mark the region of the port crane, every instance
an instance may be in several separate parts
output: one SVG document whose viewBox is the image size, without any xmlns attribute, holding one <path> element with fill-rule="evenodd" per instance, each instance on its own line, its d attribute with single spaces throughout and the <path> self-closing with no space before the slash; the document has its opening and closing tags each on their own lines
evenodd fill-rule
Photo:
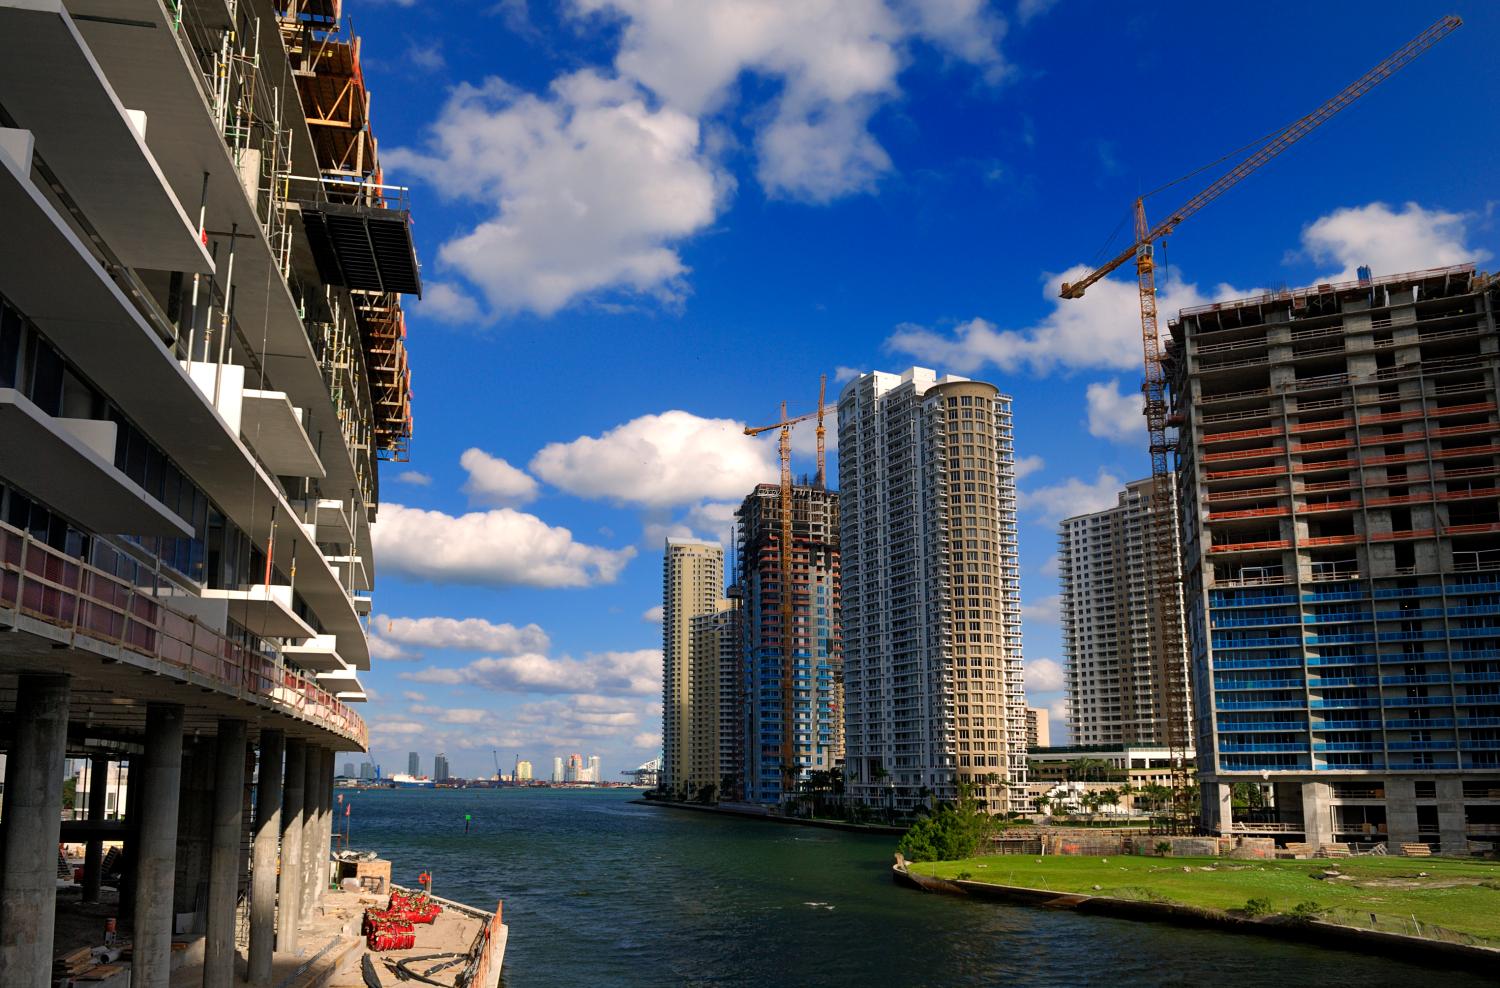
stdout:
<svg viewBox="0 0 1500 988">
<path fill-rule="evenodd" d="M 1166 603 L 1183 599 L 1180 572 L 1176 564 L 1175 511 L 1162 509 L 1172 503 L 1172 477 L 1167 454 L 1176 445 L 1167 438 L 1166 378 L 1158 322 L 1153 245 L 1169 236 L 1183 222 L 1448 36 L 1462 24 L 1461 17 L 1446 15 L 1310 113 L 1265 139 L 1242 159 L 1154 226 L 1148 224 L 1143 196 L 1134 202 L 1134 242 L 1111 260 L 1074 283 L 1062 283 L 1060 294 L 1065 299 L 1079 299 L 1090 287 L 1133 258 L 1137 276 L 1144 364 L 1143 393 L 1156 509 L 1152 513 L 1150 558 L 1161 647 L 1157 669 L 1158 689 L 1164 691 L 1165 734 L 1172 764 L 1172 831 L 1191 830 L 1190 786 L 1186 766 L 1185 722 L 1189 719 L 1186 670 L 1180 660 L 1184 648 L 1181 610 Z"/>
<path fill-rule="evenodd" d="M 783 657 L 781 683 L 783 727 L 782 731 L 781 768 L 785 778 L 784 791 L 789 790 L 796 774 L 794 682 L 795 631 L 792 573 L 792 514 L 791 427 L 816 418 L 816 487 L 826 489 L 825 432 L 824 421 L 825 415 L 826 375 L 821 375 L 816 410 L 788 419 L 786 401 L 781 402 L 779 421 L 768 425 L 743 429 L 746 436 L 757 436 L 774 429 L 780 429 L 778 447 L 780 463 L 779 595 Z"/>
</svg>

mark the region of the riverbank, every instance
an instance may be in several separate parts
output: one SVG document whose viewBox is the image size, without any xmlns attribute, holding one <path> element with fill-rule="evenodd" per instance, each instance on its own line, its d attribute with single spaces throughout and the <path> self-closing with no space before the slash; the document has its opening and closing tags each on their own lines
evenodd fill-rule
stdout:
<svg viewBox="0 0 1500 988">
<path fill-rule="evenodd" d="M 892 873 L 898 883 L 925 890 L 1101 915 L 1220 929 L 1322 946 L 1370 952 L 1416 962 L 1491 971 L 1500 968 L 1500 868 L 1487 862 L 1370 858 L 1313 864 L 1305 861 L 1248 862 L 1219 859 L 1053 856 L 993 856 L 962 861 L 906 864 L 899 860 Z"/>
<path fill-rule="evenodd" d="M 836 830 L 846 832 L 879 835 L 905 835 L 907 827 L 872 824 L 859 824 L 843 821 L 814 818 L 788 817 L 750 809 L 742 809 L 730 806 L 678 802 L 643 798 L 630 801 L 636 805 L 703 812 L 742 819 Z"/>
</svg>

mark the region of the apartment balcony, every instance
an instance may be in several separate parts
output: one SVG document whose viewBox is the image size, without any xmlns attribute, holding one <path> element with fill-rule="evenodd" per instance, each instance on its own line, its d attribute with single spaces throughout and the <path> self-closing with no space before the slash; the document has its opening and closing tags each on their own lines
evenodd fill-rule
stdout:
<svg viewBox="0 0 1500 988">
<path fill-rule="evenodd" d="M 1453 751 L 1458 744 L 1455 740 L 1450 739 L 1446 740 L 1420 741 L 1387 741 L 1387 748 L 1391 751 Z"/>
<path fill-rule="evenodd" d="M 317 633 L 293 608 L 293 590 L 291 586 L 259 584 L 241 589 L 204 589 L 200 596 L 179 598 L 179 606 L 214 623 L 221 616 L 226 616 L 251 633 L 261 638 L 307 640 Z"/>
<path fill-rule="evenodd" d="M 1325 721 L 1311 724 L 1311 730 L 1321 733 L 1348 731 L 1378 730 L 1387 725 L 1379 720 L 1345 720 L 1341 721 Z"/>
<path fill-rule="evenodd" d="M 1320 705 L 1317 700 L 1310 704 L 1299 698 L 1288 700 L 1225 700 L 1215 696 L 1215 709 L 1219 711 L 1301 709 L 1309 705 L 1314 706 Z"/>
<path fill-rule="evenodd" d="M 60 0 L 0 0 L 0 91 L 4 91 L 6 111 L 18 127 L 33 133 L 46 163 L 120 261 L 129 267 L 196 273 L 213 272 L 214 264 L 190 219 L 144 140 L 150 120 L 135 103 L 123 103 L 100 69 Z"/>
<path fill-rule="evenodd" d="M 90 657 L 79 677 L 105 676 L 116 665 L 163 676 L 162 696 L 179 685 L 197 687 L 223 700 L 248 702 L 269 712 L 301 720 L 346 739 L 362 750 L 368 748 L 368 733 L 363 720 L 316 682 L 244 647 L 187 613 L 119 578 L 66 555 L 9 526 L 0 523 L 0 611 L 15 635 L 46 639 L 48 649 L 71 648 Z M 187 598 L 173 598 L 172 604 L 186 603 Z M 202 698 L 192 701 L 202 707 L 208 700 Z"/>
<path fill-rule="evenodd" d="M 1372 676 L 1357 676 L 1310 678 L 1307 682 L 1308 689 L 1321 689 L 1372 686 L 1380 685 L 1380 677 Z"/>
<path fill-rule="evenodd" d="M 337 652 L 337 635 L 315 635 L 301 643 L 282 646 L 282 653 L 284 658 L 297 664 L 300 668 L 314 673 L 331 672 L 349 667 Z"/>
<path fill-rule="evenodd" d="M 1259 743 L 1237 744 L 1220 742 L 1218 749 L 1220 753 L 1228 754 L 1249 753 L 1305 753 L 1309 750 L 1307 743 Z"/>
<path fill-rule="evenodd" d="M 1217 691 L 1264 690 L 1282 690 L 1301 689 L 1305 682 L 1300 678 L 1294 679 L 1280 679 L 1216 680 L 1213 687 Z"/>
<path fill-rule="evenodd" d="M 1261 722 L 1220 722 L 1217 726 L 1218 732 L 1222 734 L 1232 734 L 1256 732 L 1271 732 L 1306 731 L 1309 726 L 1306 722 L 1300 721 L 1283 722 L 1275 721 L 1265 721 Z"/>
<path fill-rule="evenodd" d="M 1383 744 L 1378 740 L 1373 741 L 1343 742 L 1314 742 L 1313 750 L 1319 752 L 1379 752 L 1383 750 Z"/>
</svg>

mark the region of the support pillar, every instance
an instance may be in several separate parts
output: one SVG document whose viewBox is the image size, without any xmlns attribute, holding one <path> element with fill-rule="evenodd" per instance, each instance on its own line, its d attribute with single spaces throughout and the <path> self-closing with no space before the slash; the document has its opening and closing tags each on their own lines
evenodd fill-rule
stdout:
<svg viewBox="0 0 1500 988">
<path fill-rule="evenodd" d="M 303 833 L 302 840 L 302 861 L 301 916 L 305 918 L 310 915 L 315 893 L 315 874 L 320 862 L 317 849 L 320 820 L 320 802 L 318 794 L 320 787 L 323 747 L 308 743 L 305 753 Z"/>
<path fill-rule="evenodd" d="M 22 988 L 44 988 L 51 984 L 60 814 L 70 692 L 68 676 L 22 675 L 18 679 L 15 718 L 15 742 L 7 757 L 3 813 L 6 836 L 0 888 L 0 984 Z"/>
<path fill-rule="evenodd" d="M 324 754 L 322 778 L 320 787 L 322 812 L 319 842 L 319 852 L 325 862 L 316 894 L 319 899 L 328 891 L 331 868 L 329 860 L 331 855 L 333 816 L 333 782 L 335 771 L 336 752 L 332 749 L 325 749 Z"/>
<path fill-rule="evenodd" d="M 1315 850 L 1322 844 L 1333 841 L 1331 805 L 1330 800 L 1331 787 L 1329 783 L 1303 781 L 1301 794 L 1304 835 L 1305 842 L 1313 846 Z"/>
<path fill-rule="evenodd" d="M 168 988 L 170 978 L 176 845 L 183 748 L 184 708 L 179 704 L 148 704 L 142 778 L 132 780 L 131 800 L 140 799 L 138 850 L 134 918 L 132 933 L 133 952 L 130 983 L 133 988 Z"/>
<path fill-rule="evenodd" d="M 263 729 L 260 733 L 260 746 L 255 804 L 256 810 L 252 854 L 248 959 L 248 981 L 255 985 L 269 984 L 272 976 L 277 888 L 277 856 L 283 796 L 284 733 L 279 730 Z"/>
<path fill-rule="evenodd" d="M 89 784 L 87 818 L 92 828 L 103 822 L 106 814 L 110 761 L 108 757 L 96 755 L 90 758 L 88 778 Z M 86 840 L 82 896 L 83 902 L 94 903 L 100 902 L 100 894 L 103 848 L 103 837 L 96 834 Z"/>
<path fill-rule="evenodd" d="M 203 975 L 204 988 L 221 988 L 233 982 L 236 953 L 234 936 L 236 899 L 238 890 L 245 763 L 246 723 L 242 720 L 221 719 L 218 724 L 213 803 Z"/>
<path fill-rule="evenodd" d="M 306 744 L 299 739 L 289 738 L 286 742 L 286 761 L 282 808 L 282 835 L 281 866 L 278 889 L 277 931 L 276 948 L 279 952 L 295 952 L 298 942 L 298 932 L 301 921 L 301 897 L 304 884 L 301 853 L 306 765 Z"/>
</svg>

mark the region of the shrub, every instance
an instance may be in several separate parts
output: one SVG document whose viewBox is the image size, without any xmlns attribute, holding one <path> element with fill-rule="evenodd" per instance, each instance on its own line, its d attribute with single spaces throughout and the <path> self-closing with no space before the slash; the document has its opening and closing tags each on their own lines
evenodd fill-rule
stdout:
<svg viewBox="0 0 1500 988">
<path fill-rule="evenodd" d="M 1269 899 L 1258 897 L 1248 899 L 1242 911 L 1248 917 L 1257 917 L 1271 914 L 1274 910 Z"/>
<path fill-rule="evenodd" d="M 898 845 L 897 849 L 908 861 L 951 861 L 972 857 L 981 845 L 997 828 L 997 824 L 969 795 L 961 786 L 959 799 L 956 805 L 943 804 L 935 812 L 911 826 Z"/>
<path fill-rule="evenodd" d="M 956 876 L 957 880 L 964 881 L 972 879 L 972 873 L 966 870 L 964 871 L 960 871 Z"/>
<path fill-rule="evenodd" d="M 1290 915 L 1299 922 L 1310 922 L 1319 918 L 1328 910 L 1315 901 L 1308 900 L 1299 903 L 1292 909 Z"/>
<path fill-rule="evenodd" d="M 1159 855 L 1165 857 L 1171 852 L 1172 846 L 1170 842 L 1166 841 L 1160 841 L 1155 845 L 1155 849 Z"/>
</svg>

